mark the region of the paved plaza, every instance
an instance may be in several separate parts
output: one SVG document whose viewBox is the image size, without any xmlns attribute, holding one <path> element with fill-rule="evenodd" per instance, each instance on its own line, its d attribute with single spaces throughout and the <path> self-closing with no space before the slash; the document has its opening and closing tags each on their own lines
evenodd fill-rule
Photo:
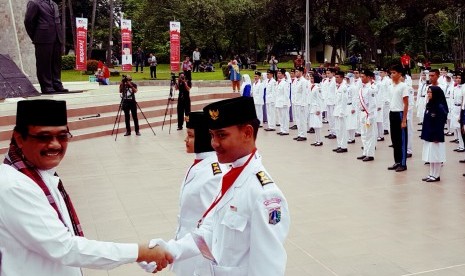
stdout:
<svg viewBox="0 0 465 276">
<path fill-rule="evenodd" d="M 290 207 L 291 227 L 286 243 L 288 258 L 286 275 L 294 276 L 309 275 L 324 276 L 329 275 L 435 275 L 446 276 L 465 275 L 465 179 L 462 175 L 465 171 L 465 165 L 457 163 L 465 154 L 452 152 L 457 145 L 447 142 L 447 160 L 441 174 L 441 182 L 424 183 L 420 179 L 428 174 L 428 168 L 421 160 L 421 143 L 415 122 L 414 154 L 408 161 L 408 172 L 396 173 L 386 169 L 393 161 L 389 138 L 377 145 L 375 162 L 361 162 L 355 158 L 361 154 L 360 139 L 349 147 L 349 153 L 332 153 L 337 141 L 325 139 L 323 147 L 310 147 L 313 136 L 306 142 L 296 142 L 291 139 L 297 134 L 293 130 L 290 136 L 279 136 L 272 132 L 258 131 L 258 147 L 266 167 L 287 198 Z M 142 136 L 119 137 L 116 141 L 110 136 L 70 143 L 67 156 L 58 169 L 75 203 L 87 237 L 103 240 L 125 242 L 145 242 L 152 238 L 171 239 L 175 232 L 180 184 L 194 156 L 184 153 L 184 131 L 177 131 L 174 123 L 170 135 L 167 129 L 155 128 L 156 136 L 148 129 L 142 129 Z M 86 276 L 148 275 L 133 263 L 110 271 L 84 270 Z M 173 275 L 170 271 L 159 275 Z"/>
</svg>

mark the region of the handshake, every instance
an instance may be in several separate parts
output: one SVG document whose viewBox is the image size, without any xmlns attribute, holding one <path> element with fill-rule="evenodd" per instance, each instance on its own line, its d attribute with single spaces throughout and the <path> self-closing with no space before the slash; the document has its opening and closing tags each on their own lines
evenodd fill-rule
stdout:
<svg viewBox="0 0 465 276">
<path fill-rule="evenodd" d="M 176 259 L 176 254 L 170 252 L 168 244 L 164 240 L 160 239 L 152 239 L 149 243 L 148 248 L 143 245 L 139 245 L 139 256 L 137 260 L 139 266 L 147 272 L 151 273 L 155 273 L 164 269 Z"/>
</svg>

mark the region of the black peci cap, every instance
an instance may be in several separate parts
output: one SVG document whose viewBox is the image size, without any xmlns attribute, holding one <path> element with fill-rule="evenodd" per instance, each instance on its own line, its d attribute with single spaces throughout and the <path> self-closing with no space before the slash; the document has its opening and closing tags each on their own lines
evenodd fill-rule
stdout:
<svg viewBox="0 0 465 276">
<path fill-rule="evenodd" d="M 203 109 L 207 119 L 209 129 L 219 129 L 235 125 L 246 123 L 254 119 L 257 119 L 254 102 L 252 97 L 236 97 L 238 98 L 229 99 L 216 102 L 208 105 Z"/>
<path fill-rule="evenodd" d="M 211 135 L 210 135 L 207 123 L 207 118 L 201 110 L 197 112 L 190 112 L 188 119 L 186 123 L 186 127 L 189 128 L 194 129 L 194 152 L 197 153 L 207 152 L 214 151 L 211 145 Z"/>
<path fill-rule="evenodd" d="M 366 69 L 364 69 L 359 73 L 363 74 L 368 77 L 372 77 L 372 78 L 374 77 L 374 73 L 370 70 Z"/>
<path fill-rule="evenodd" d="M 67 116 L 66 103 L 65 101 L 47 100 L 25 100 L 17 102 L 16 126 L 20 127 L 25 126 L 63 126 L 67 125 Z"/>
</svg>

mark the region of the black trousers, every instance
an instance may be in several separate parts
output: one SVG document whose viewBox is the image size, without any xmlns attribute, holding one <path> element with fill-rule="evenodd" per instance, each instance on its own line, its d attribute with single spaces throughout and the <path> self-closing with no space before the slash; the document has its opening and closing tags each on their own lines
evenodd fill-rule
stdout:
<svg viewBox="0 0 465 276">
<path fill-rule="evenodd" d="M 191 104 L 190 97 L 186 97 L 188 98 L 178 98 L 177 108 L 178 122 L 178 127 L 180 130 L 183 126 L 184 120 L 184 116 L 188 116 L 191 110 Z"/>
<path fill-rule="evenodd" d="M 61 81 L 61 50 L 62 44 L 56 39 L 55 43 L 51 43 L 41 44 L 39 43 L 35 44 L 36 67 L 37 71 L 37 77 L 40 84 L 41 90 L 43 92 L 54 90 L 60 90 L 64 88 Z"/>
<path fill-rule="evenodd" d="M 156 78 L 156 66 L 150 66 L 150 72 L 151 78 Z"/>
<path fill-rule="evenodd" d="M 186 80 L 191 81 L 192 79 L 192 75 L 190 70 L 185 70 L 183 71 L 185 76 Z"/>
<path fill-rule="evenodd" d="M 139 124 L 137 114 L 137 104 L 135 100 L 124 100 L 123 103 L 122 107 L 125 117 L 125 121 L 126 131 L 127 133 L 131 133 L 130 119 L 130 115 L 129 113 L 131 112 L 134 123 L 134 128 L 136 133 L 139 132 Z"/>
<path fill-rule="evenodd" d="M 140 65 L 141 72 L 142 74 L 144 65 L 145 64 L 141 61 L 137 61 L 135 62 L 136 68 L 136 73 L 138 72 L 138 68 Z"/>
<path fill-rule="evenodd" d="M 200 60 L 195 60 L 194 63 L 193 71 L 195 72 L 199 72 L 199 66 L 201 62 Z"/>
<path fill-rule="evenodd" d="M 401 164 L 402 166 L 406 166 L 407 152 L 407 143 L 408 139 L 407 134 L 407 127 L 401 129 L 401 125 L 403 116 L 403 112 L 393 112 L 391 111 L 389 115 L 390 121 L 390 131 L 391 139 L 393 147 L 394 155 L 394 159 L 395 163 Z"/>
</svg>

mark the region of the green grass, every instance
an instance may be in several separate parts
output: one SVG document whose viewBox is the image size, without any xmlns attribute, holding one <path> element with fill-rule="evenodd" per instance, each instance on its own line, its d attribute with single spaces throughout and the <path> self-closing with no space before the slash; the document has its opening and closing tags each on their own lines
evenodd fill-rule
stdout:
<svg viewBox="0 0 465 276">
<path fill-rule="evenodd" d="M 223 80 L 225 79 L 219 66 L 219 63 L 215 63 L 215 72 L 206 72 L 192 73 L 192 80 Z M 150 80 L 150 67 L 144 67 L 144 73 L 135 73 L 135 66 L 132 72 L 122 72 L 120 67 L 115 67 L 114 70 L 120 71 L 120 76 L 116 76 L 110 77 L 110 81 L 117 82 L 121 80 L 121 74 L 130 74 L 135 81 L 146 80 Z M 74 70 L 62 70 L 62 81 L 89 81 L 89 75 L 82 74 L 83 72 Z M 168 64 L 159 64 L 157 67 L 157 80 L 169 80 L 171 77 L 169 66 Z M 431 68 L 440 68 L 446 66 L 449 68 L 453 68 L 453 63 L 442 63 L 440 64 L 433 64 Z M 291 62 L 278 63 L 281 68 L 293 68 L 293 63 Z M 269 68 L 267 64 L 258 64 L 257 70 L 264 72 Z M 241 74 L 248 74 L 252 77 L 254 73 L 254 70 L 246 69 L 241 70 Z M 349 70 L 350 66 L 341 65 L 341 70 L 345 71 Z M 320 65 L 316 63 L 311 66 L 316 67 Z"/>
</svg>

